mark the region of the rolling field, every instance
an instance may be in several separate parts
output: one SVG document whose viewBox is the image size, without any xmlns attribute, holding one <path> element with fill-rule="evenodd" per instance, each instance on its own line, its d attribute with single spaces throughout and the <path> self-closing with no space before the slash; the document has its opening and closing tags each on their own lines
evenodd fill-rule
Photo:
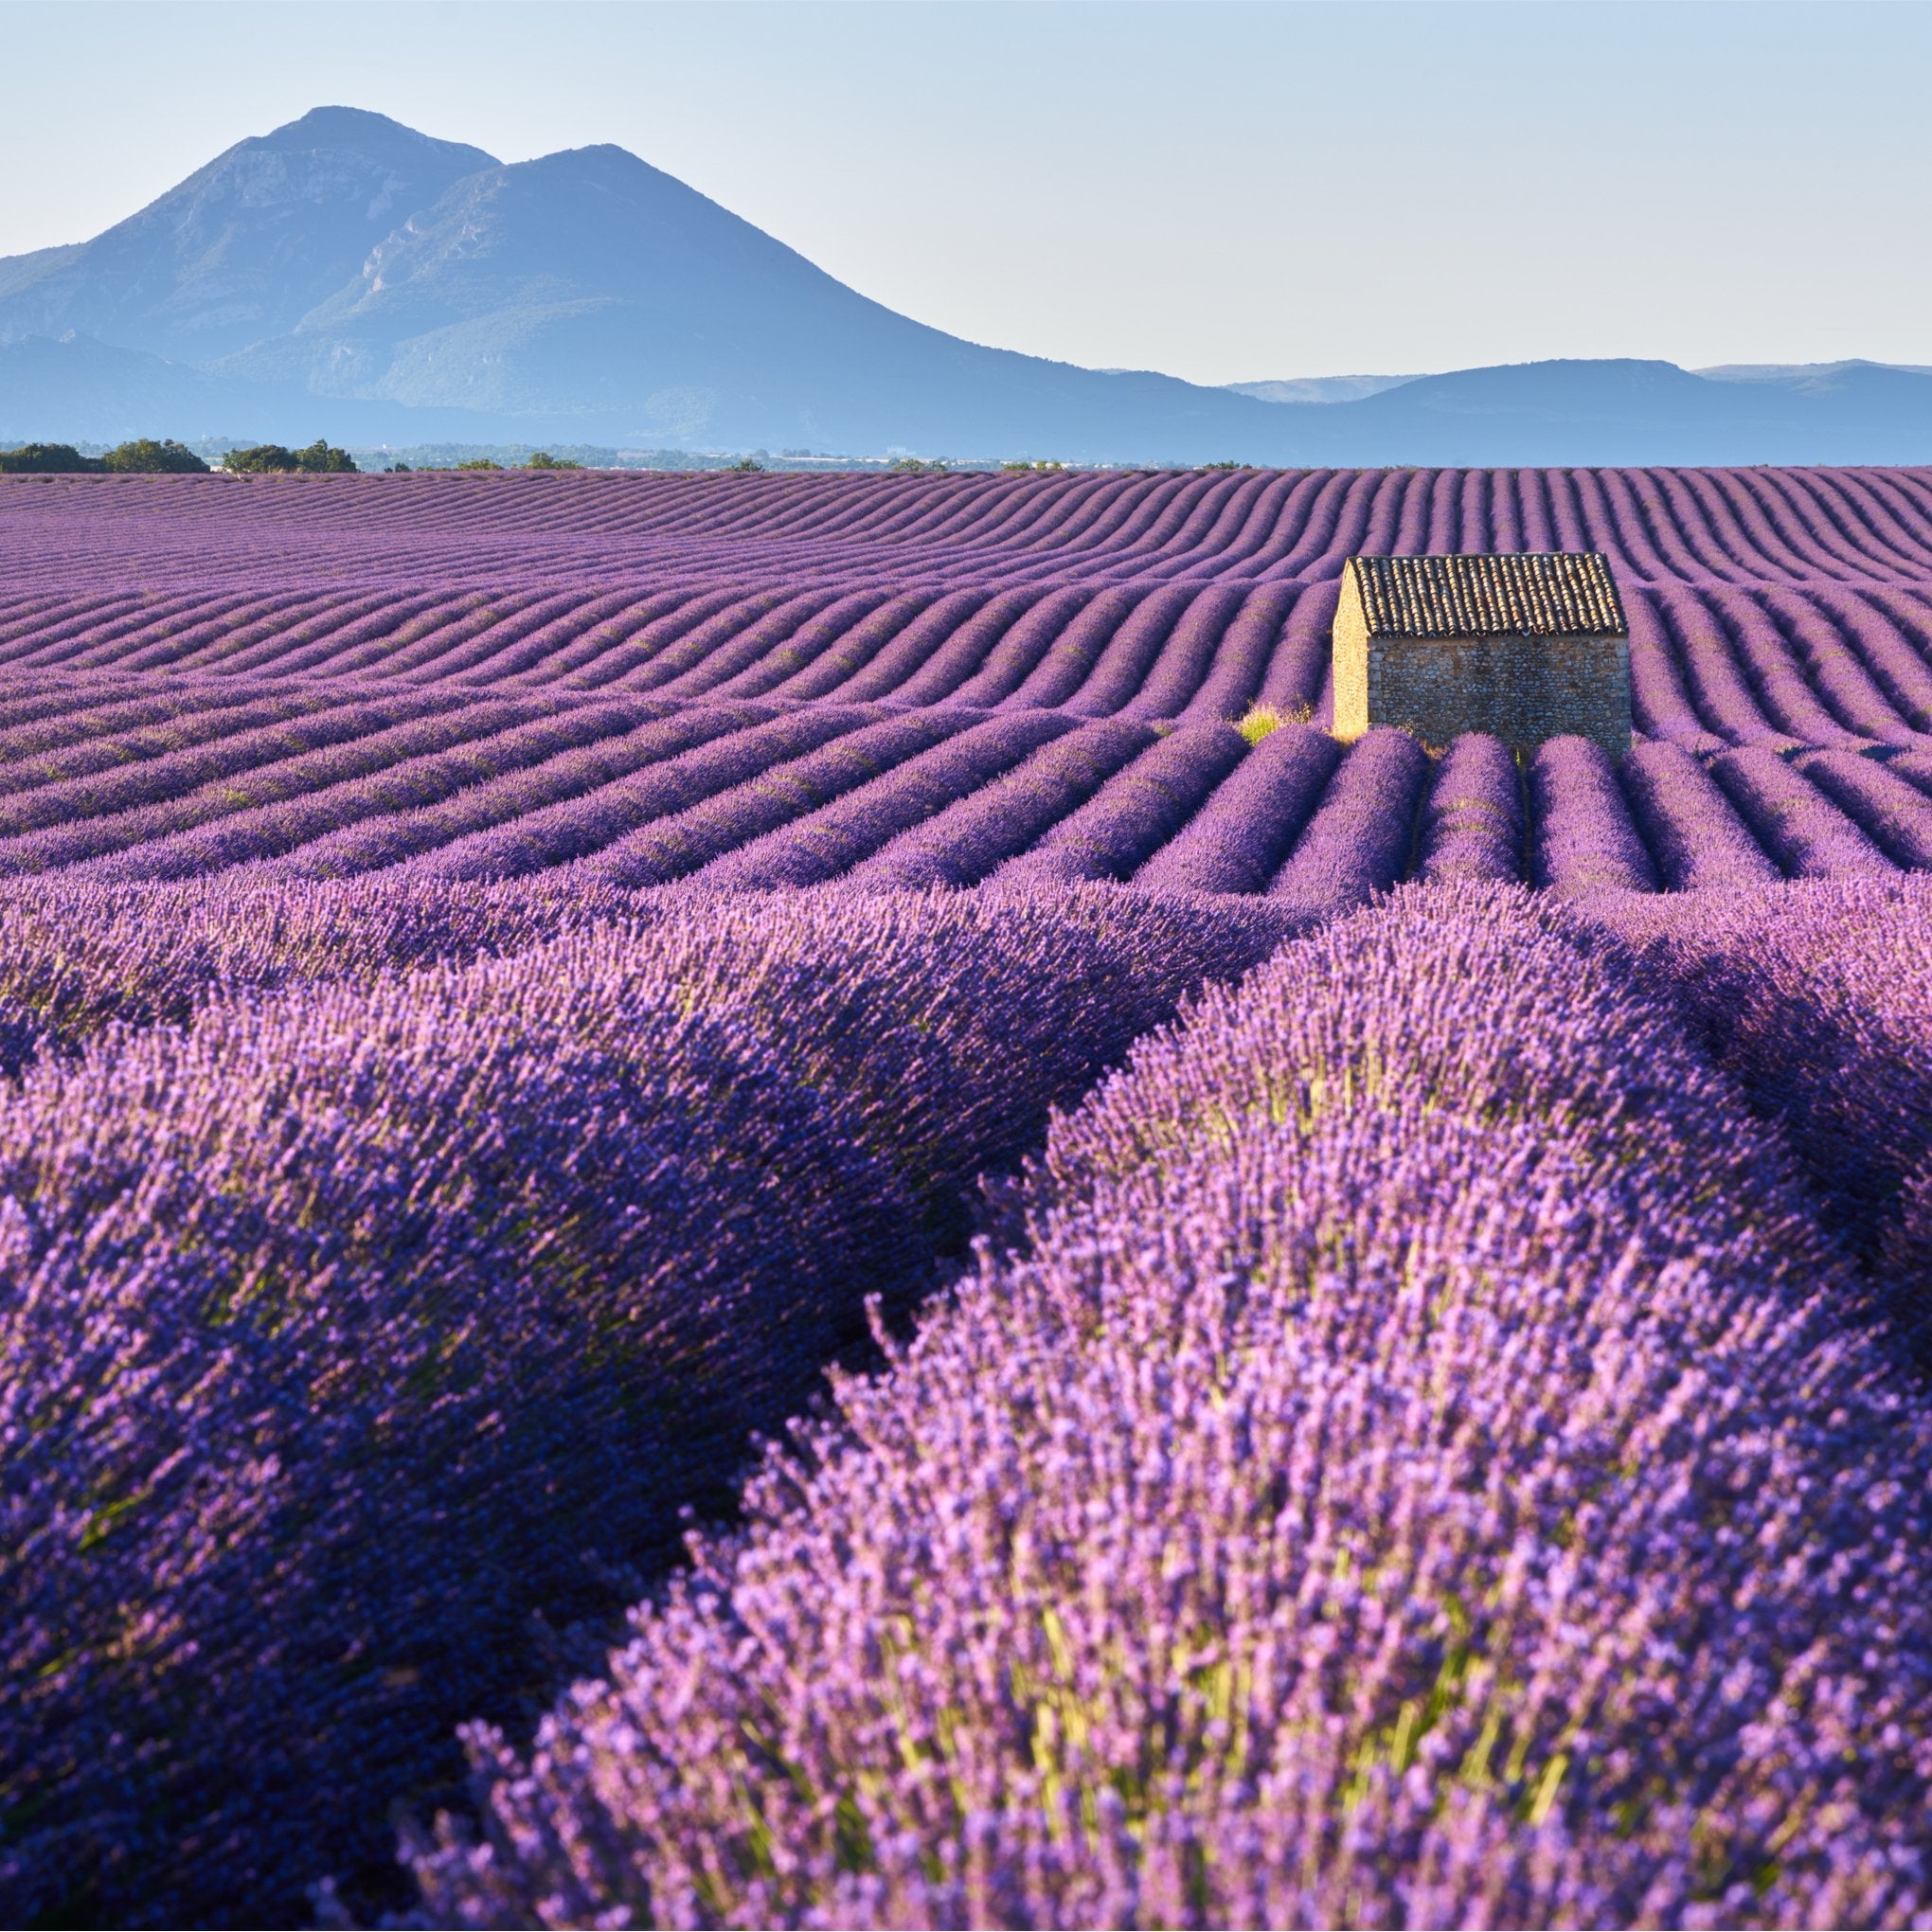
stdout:
<svg viewBox="0 0 1932 1932">
<path fill-rule="evenodd" d="M 1565 886 L 1600 862 L 1635 888 L 1884 873 L 1932 862 L 1932 479 L 1913 472 L 1404 472 L 927 477 L 490 475 L 341 478 L 22 478 L 0 498 L 0 879 L 55 871 L 99 882 L 207 877 L 248 866 L 268 876 L 512 878 L 564 866 L 629 888 L 694 876 L 736 884 L 973 885 L 1024 857 L 1023 872 L 1338 899 L 1394 883 L 1424 793 L 1483 788 L 1478 756 L 1429 769 L 1368 743 L 1330 765 L 1305 730 L 1270 752 L 1281 774 L 1265 779 L 1224 726 L 1258 707 L 1319 726 L 1327 714 L 1328 635 L 1342 562 L 1354 551 L 1602 548 L 1629 601 L 1637 750 L 1617 781 L 1580 753 L 1552 753 L 1532 778 L 1514 848 L 1460 859 L 1487 875 Z M 1290 863 L 1330 811 L 1391 821 L 1385 848 L 1345 879 Z M 1240 854 L 1169 848 L 1226 811 L 1272 843 Z"/>
<path fill-rule="evenodd" d="M 1923 1923 L 1932 1894 L 1932 472 L 1729 471 L 0 478 L 0 1914 L 9 1923 L 807 1924 Z M 1522 764 L 1495 739 L 1330 738 L 1329 625 L 1351 553 L 1601 548 L 1630 609 L 1637 741 L 1625 758 L 1558 738 Z"/>
</svg>

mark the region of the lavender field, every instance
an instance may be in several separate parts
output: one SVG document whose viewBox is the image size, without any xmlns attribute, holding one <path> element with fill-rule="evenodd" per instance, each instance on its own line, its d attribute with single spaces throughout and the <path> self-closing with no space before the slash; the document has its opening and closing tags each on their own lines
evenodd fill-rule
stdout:
<svg viewBox="0 0 1932 1932">
<path fill-rule="evenodd" d="M 0 1919 L 9 1923 L 850 1924 L 1927 1924 L 1932 1909 L 1932 471 L 1754 470 L 0 478 Z M 1631 615 L 1634 746 L 1330 737 L 1329 629 L 1351 554 L 1602 549 Z"/>
</svg>

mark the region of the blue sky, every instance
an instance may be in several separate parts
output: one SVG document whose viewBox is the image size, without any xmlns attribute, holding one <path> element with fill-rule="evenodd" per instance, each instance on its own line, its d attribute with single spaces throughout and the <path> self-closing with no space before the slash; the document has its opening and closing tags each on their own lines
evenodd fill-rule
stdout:
<svg viewBox="0 0 1932 1932">
<path fill-rule="evenodd" d="M 0 120 L 0 255 L 87 237 L 238 140 L 327 101 L 367 107 L 510 159 L 612 140 L 688 181 L 886 305 L 976 340 L 1102 367 L 1155 367 L 1203 382 L 1450 367 L 1558 355 L 1648 355 L 1687 364 L 1870 358 L 1932 363 L 1932 7 L 1914 4 L 934 4 L 472 5 L 463 0 L 229 0 L 225 3 L 0 0 L 9 108 Z"/>
</svg>

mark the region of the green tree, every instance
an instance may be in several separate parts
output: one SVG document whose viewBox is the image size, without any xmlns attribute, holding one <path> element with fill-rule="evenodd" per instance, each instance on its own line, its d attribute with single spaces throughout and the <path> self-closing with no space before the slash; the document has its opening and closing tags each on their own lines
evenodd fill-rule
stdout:
<svg viewBox="0 0 1932 1932">
<path fill-rule="evenodd" d="M 346 450 L 327 443 L 325 439 L 319 439 L 295 453 L 297 469 L 306 474 L 359 474 L 358 467 Z"/>
<path fill-rule="evenodd" d="M 98 472 L 104 468 L 102 459 L 83 456 L 71 445 L 53 443 L 27 443 L 13 450 L 0 451 L 0 473 L 27 474 L 73 474 Z"/>
<path fill-rule="evenodd" d="M 460 460 L 451 467 L 456 471 L 473 471 L 496 472 L 502 470 L 502 465 L 486 456 Z"/>
<path fill-rule="evenodd" d="M 108 472 L 130 473 L 207 474 L 209 467 L 201 457 L 177 440 L 142 438 L 125 442 L 110 450 L 100 461 Z"/>
<path fill-rule="evenodd" d="M 580 470 L 583 466 L 576 461 L 557 457 L 545 451 L 540 450 L 532 454 L 522 467 L 530 470 L 558 471 Z"/>
<path fill-rule="evenodd" d="M 239 474 L 296 473 L 357 473 L 357 467 L 347 452 L 319 439 L 299 451 L 271 442 L 229 451 L 224 459 L 224 468 Z"/>
<path fill-rule="evenodd" d="M 293 473 L 299 467 L 295 453 L 282 445 L 268 443 L 229 450 L 222 459 L 223 468 L 236 474 Z"/>
</svg>

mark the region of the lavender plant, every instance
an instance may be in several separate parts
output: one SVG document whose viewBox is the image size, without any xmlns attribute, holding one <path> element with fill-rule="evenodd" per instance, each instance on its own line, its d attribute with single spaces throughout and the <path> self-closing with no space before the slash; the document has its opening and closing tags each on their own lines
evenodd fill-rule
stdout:
<svg viewBox="0 0 1932 1932">
<path fill-rule="evenodd" d="M 1271 732 L 1247 754 L 1172 840 L 1156 851 L 1134 875 L 1134 884 L 1158 891 L 1251 893 L 1264 890 L 1309 817 L 1341 758 L 1340 745 L 1324 732 L 1292 724 Z"/>
<path fill-rule="evenodd" d="M 1124 766 L 1155 741 L 1148 726 L 1107 717 L 1076 729 L 1040 748 L 1008 775 L 962 797 L 921 825 L 898 834 L 847 876 L 854 886 L 898 889 L 973 886 L 1040 835 L 1058 827 Z"/>
<path fill-rule="evenodd" d="M 908 1297 L 966 1224 L 974 1177 L 1022 1150 L 1046 1118 L 1204 976 L 1241 971 L 1283 930 L 1261 908 L 1136 904 L 1102 890 L 1045 904 L 882 898 L 666 900 L 655 918 L 573 929 L 526 951 L 203 1002 L 190 1027 L 102 1034 L 71 1062 L 44 1059 L 0 1099 L 0 1236 L 8 1533 L 0 1542 L 0 1758 L 7 1765 L 0 1879 L 11 1916 L 244 1923 L 299 1917 L 305 1884 L 334 1869 L 352 1885 L 379 1871 L 383 1809 L 452 1775 L 452 1725 L 478 1707 L 506 1714 L 569 1655 L 531 1631 L 605 1613 L 673 1553 L 681 1506 L 722 1507 L 749 1431 L 775 1428 L 808 1397 L 821 1365 L 858 1338 L 861 1296 Z"/>
<path fill-rule="evenodd" d="M 1513 752 L 1498 739 L 1481 734 L 1467 734 L 1455 741 L 1432 776 L 1419 828 L 1418 876 L 1435 884 L 1462 879 L 1513 882 L 1523 877 L 1524 793 Z"/>
<path fill-rule="evenodd" d="M 1932 869 L 1932 481 L 1915 471 L 1109 472 L 0 480 L 0 1916 L 26 1923 L 308 1922 L 310 1882 L 337 1874 L 324 1915 L 403 1908 L 385 1815 L 402 1799 L 420 1918 L 439 1923 L 1917 1923 L 1927 1916 L 1926 1377 L 1932 1370 L 1932 1019 L 1922 873 Z M 1330 629 L 1348 556 L 1556 546 L 1606 551 L 1631 612 L 1634 750 L 1463 739 L 1435 759 L 1400 732 L 1331 739 Z M 1206 981 L 1215 990 L 1082 1103 L 1095 1080 Z M 464 1718 L 475 1788 L 456 1811 Z"/>
<path fill-rule="evenodd" d="M 1775 861 L 1763 851 L 1723 791 L 1692 753 L 1675 743 L 1659 742 L 1635 746 L 1622 761 L 1620 775 L 1644 841 L 1671 891 L 1683 891 L 1775 882 L 1783 876 Z"/>
<path fill-rule="evenodd" d="M 552 1709 L 527 1755 L 488 1726 L 469 1730 L 480 1834 L 451 1818 L 404 1839 L 431 1923 L 1896 1923 L 1923 1910 L 1932 1638 L 1923 1581 L 1932 1440 L 1922 1404 L 1862 1326 L 1861 1294 L 1813 1221 L 1785 1151 L 1607 947 L 1516 893 L 1465 887 L 1330 926 L 1156 1040 L 1055 1133 L 1037 1192 L 1030 1256 L 983 1261 L 878 1381 L 843 1380 L 837 1415 L 801 1428 L 749 1485 L 743 1531 L 698 1543 L 693 1572 L 635 1613 L 633 1639 Z"/>
<path fill-rule="evenodd" d="M 1268 888 L 1273 895 L 1325 914 L 1350 909 L 1403 878 L 1410 858 L 1416 816 L 1430 768 L 1427 755 L 1414 738 L 1401 731 L 1377 726 L 1351 746 L 1337 768 L 1326 793 Z"/>
<path fill-rule="evenodd" d="M 1247 753 L 1248 745 L 1241 734 L 1224 724 L 1181 724 L 1108 779 L 1088 802 L 1060 820 L 1028 850 L 1006 861 L 996 875 L 1002 885 L 1055 886 L 1128 877 L 1167 845 Z"/>
<path fill-rule="evenodd" d="M 723 887 L 769 888 L 817 884 L 840 877 L 899 834 L 935 816 L 963 797 L 1005 775 L 1028 756 L 1074 728 L 1074 720 L 1049 712 L 1023 712 L 982 722 L 833 802 L 713 859 L 699 875 L 708 884 Z"/>
<path fill-rule="evenodd" d="M 1793 878 L 1884 876 L 1893 869 L 1889 861 L 1843 812 L 1768 747 L 1751 746 L 1712 759 L 1708 769 L 1744 818 L 1762 848 Z"/>
<path fill-rule="evenodd" d="M 1655 865 L 1637 828 L 1629 802 L 1608 752 L 1589 740 L 1567 736 L 1547 741 L 1530 757 L 1525 773 L 1531 826 L 1530 883 L 1574 894 L 1598 890 L 1655 891 L 1660 884 Z"/>
</svg>

